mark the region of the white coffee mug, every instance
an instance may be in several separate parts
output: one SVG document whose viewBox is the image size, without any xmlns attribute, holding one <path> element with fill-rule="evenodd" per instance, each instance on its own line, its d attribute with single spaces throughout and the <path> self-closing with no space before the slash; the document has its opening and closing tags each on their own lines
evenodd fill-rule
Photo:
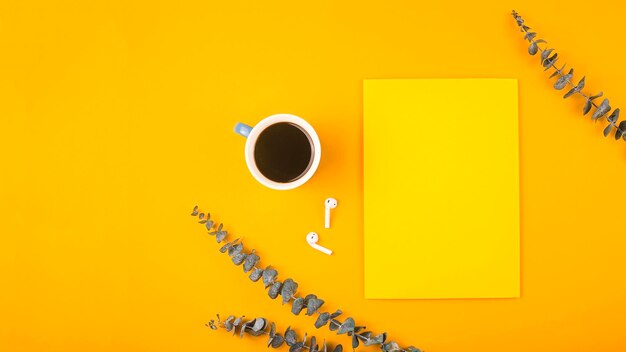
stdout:
<svg viewBox="0 0 626 352">
<path fill-rule="evenodd" d="M 286 190 L 293 189 L 302 185 L 308 181 L 315 173 L 319 165 L 321 157 L 321 147 L 319 138 L 313 127 L 303 119 L 297 116 L 290 114 L 276 114 L 265 118 L 252 127 L 242 123 L 238 123 L 235 127 L 235 132 L 247 138 L 245 146 L 245 158 L 247 166 L 254 178 L 263 185 L 272 189 L 281 190 Z M 310 146 L 310 154 L 307 168 L 299 175 L 292 180 L 284 181 L 273 180 L 267 177 L 260 169 L 255 154 L 259 137 L 263 135 L 263 132 L 270 133 L 267 129 L 278 124 L 287 124 L 297 127 L 308 139 Z M 262 166 L 262 168 L 267 168 L 267 166 Z M 269 137 L 261 137 L 264 139 Z M 300 162 L 305 162 L 301 159 Z"/>
</svg>

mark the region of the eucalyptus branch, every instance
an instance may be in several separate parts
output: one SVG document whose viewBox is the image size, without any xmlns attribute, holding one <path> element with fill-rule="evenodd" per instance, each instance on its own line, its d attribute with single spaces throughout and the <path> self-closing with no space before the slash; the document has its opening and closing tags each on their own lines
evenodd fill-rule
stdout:
<svg viewBox="0 0 626 352">
<path fill-rule="evenodd" d="M 317 344 L 317 337 L 311 336 L 307 342 L 307 334 L 305 333 L 302 338 L 298 337 L 297 333 L 288 326 L 284 334 L 276 333 L 276 326 L 274 322 L 268 322 L 265 318 L 259 317 L 244 322 L 245 315 L 237 318 L 231 314 L 223 323 L 217 313 L 217 321 L 211 319 L 206 325 L 213 330 L 217 330 L 222 328 L 234 335 L 239 331 L 239 336 L 242 337 L 247 334 L 253 336 L 268 335 L 267 347 L 271 347 L 275 349 L 279 348 L 284 344 L 290 347 L 289 352 L 300 352 L 307 349 L 311 352 L 343 352 L 343 346 L 338 344 L 332 348 L 328 345 L 324 339 L 320 345 Z"/>
<path fill-rule="evenodd" d="M 296 295 L 298 284 L 291 278 L 281 281 L 277 280 L 278 271 L 270 266 L 263 268 L 258 266 L 260 259 L 256 251 L 246 252 L 240 239 L 237 238 L 225 244 L 218 250 L 222 253 L 227 253 L 236 266 L 243 265 L 243 273 L 249 273 L 248 278 L 254 282 L 261 280 L 268 291 L 268 295 L 271 299 L 275 299 L 280 295 L 283 304 L 290 303 L 292 313 L 297 316 L 306 308 L 306 315 L 311 316 L 317 312 L 318 316 L 314 324 L 317 329 L 329 324 L 329 329 L 339 334 L 346 334 L 351 337 L 351 344 L 353 349 L 358 347 L 361 343 L 365 346 L 379 345 L 382 352 L 421 352 L 421 350 L 413 346 L 402 348 L 394 341 L 387 342 L 387 333 L 375 334 L 371 331 L 364 331 L 366 326 L 357 326 L 353 318 L 349 317 L 342 321 L 337 318 L 343 313 L 340 309 L 332 313 L 319 311 L 325 301 L 314 294 L 309 294 L 302 297 Z M 217 242 L 221 243 L 228 237 L 228 233 L 220 223 L 216 228 L 216 223 L 210 219 L 210 214 L 202 212 L 196 205 L 190 215 L 198 217 L 200 224 L 204 224 L 210 236 L 215 236 Z"/>
<path fill-rule="evenodd" d="M 553 48 L 549 48 L 546 41 L 542 39 L 535 39 L 538 33 L 530 31 L 531 28 L 527 26 L 521 16 L 516 12 L 512 10 L 512 15 L 516 21 L 517 25 L 524 34 L 524 39 L 530 43 L 528 50 L 529 55 L 534 55 L 540 53 L 540 63 L 544 67 L 544 71 L 550 69 L 555 70 L 549 78 L 558 77 L 553 86 L 556 90 L 561 90 L 568 85 L 572 88 L 563 96 L 564 99 L 576 94 L 585 98 L 585 104 L 583 107 L 583 115 L 588 114 L 593 106 L 594 110 L 591 118 L 595 121 L 601 118 L 607 119 L 608 123 L 603 132 L 606 138 L 615 127 L 614 137 L 617 140 L 621 138 L 626 140 L 626 120 L 617 123 L 621 109 L 617 108 L 609 115 L 612 109 L 608 100 L 606 97 L 598 106 L 593 100 L 603 96 L 603 92 L 593 95 L 586 94 L 581 91 L 585 85 L 585 77 L 583 76 L 576 85 L 572 81 L 574 71 L 572 67 L 566 74 L 565 71 L 566 63 L 560 69 L 555 65 L 559 57 Z M 543 49 L 540 45 L 544 45 Z"/>
</svg>

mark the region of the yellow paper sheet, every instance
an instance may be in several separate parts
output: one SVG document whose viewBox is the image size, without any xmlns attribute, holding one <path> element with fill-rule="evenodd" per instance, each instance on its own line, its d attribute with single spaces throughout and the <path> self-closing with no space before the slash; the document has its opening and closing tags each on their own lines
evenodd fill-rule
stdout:
<svg viewBox="0 0 626 352">
<path fill-rule="evenodd" d="M 403 80 L 364 80 L 364 147 L 365 297 L 376 299 L 451 298 L 491 298 L 520 297 L 519 186 L 517 79 L 407 79 Z"/>
</svg>

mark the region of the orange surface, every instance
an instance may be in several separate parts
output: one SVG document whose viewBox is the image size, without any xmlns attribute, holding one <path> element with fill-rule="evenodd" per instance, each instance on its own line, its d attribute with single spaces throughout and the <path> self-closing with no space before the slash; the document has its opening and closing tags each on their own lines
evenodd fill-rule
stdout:
<svg viewBox="0 0 626 352">
<path fill-rule="evenodd" d="M 215 312 L 266 316 L 279 324 L 313 332 L 313 318 L 295 317 L 236 268 L 188 214 L 195 203 L 210 211 L 260 254 L 264 263 L 275 264 L 283 278 L 294 276 L 303 292 L 314 292 L 326 299 L 329 310 L 339 307 L 375 331 L 387 330 L 393 339 L 431 351 L 624 351 L 626 347 L 626 270 L 622 183 L 626 176 L 626 144 L 603 139 L 602 126 L 580 117 L 581 100 L 562 100 L 527 49 L 509 13 L 513 7 L 582 74 L 593 91 L 603 90 L 615 106 L 624 105 L 623 14 L 626 5 L 607 1 L 561 3 L 540 1 L 436 2 L 400 1 L 238 2 L 132 2 L 126 1 L 40 2 L 3 0 L 0 6 L 0 233 L 0 351 L 249 351 L 265 349 L 262 341 L 208 331 L 203 325 Z M 518 299 L 385 301 L 363 299 L 363 268 L 361 146 L 362 78 L 491 77 L 520 78 L 522 298 Z M 253 123 L 275 112 L 291 112 L 305 117 L 318 129 L 325 152 L 317 175 L 304 187 L 287 193 L 261 188 L 247 172 L 243 157 L 244 140 L 231 132 L 235 121 Z M 332 230 L 324 230 L 322 201 L 331 194 L 339 200 Z M 324 245 L 336 251 L 330 258 L 307 246 L 303 235 L 317 229 Z M 322 329 L 314 333 L 335 342 L 347 341 Z"/>
</svg>

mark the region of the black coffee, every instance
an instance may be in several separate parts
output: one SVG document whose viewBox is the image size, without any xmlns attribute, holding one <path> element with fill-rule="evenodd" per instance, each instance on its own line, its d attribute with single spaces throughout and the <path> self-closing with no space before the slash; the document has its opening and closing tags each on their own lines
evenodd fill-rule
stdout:
<svg viewBox="0 0 626 352">
<path fill-rule="evenodd" d="M 313 159 L 313 155 L 312 144 L 307 133 L 297 126 L 290 123 L 282 122 L 271 125 L 263 130 L 256 141 L 254 155 L 256 165 L 260 172 L 267 178 L 273 181 L 281 183 L 286 183 L 294 181 L 301 177 L 308 171 Z"/>
</svg>

